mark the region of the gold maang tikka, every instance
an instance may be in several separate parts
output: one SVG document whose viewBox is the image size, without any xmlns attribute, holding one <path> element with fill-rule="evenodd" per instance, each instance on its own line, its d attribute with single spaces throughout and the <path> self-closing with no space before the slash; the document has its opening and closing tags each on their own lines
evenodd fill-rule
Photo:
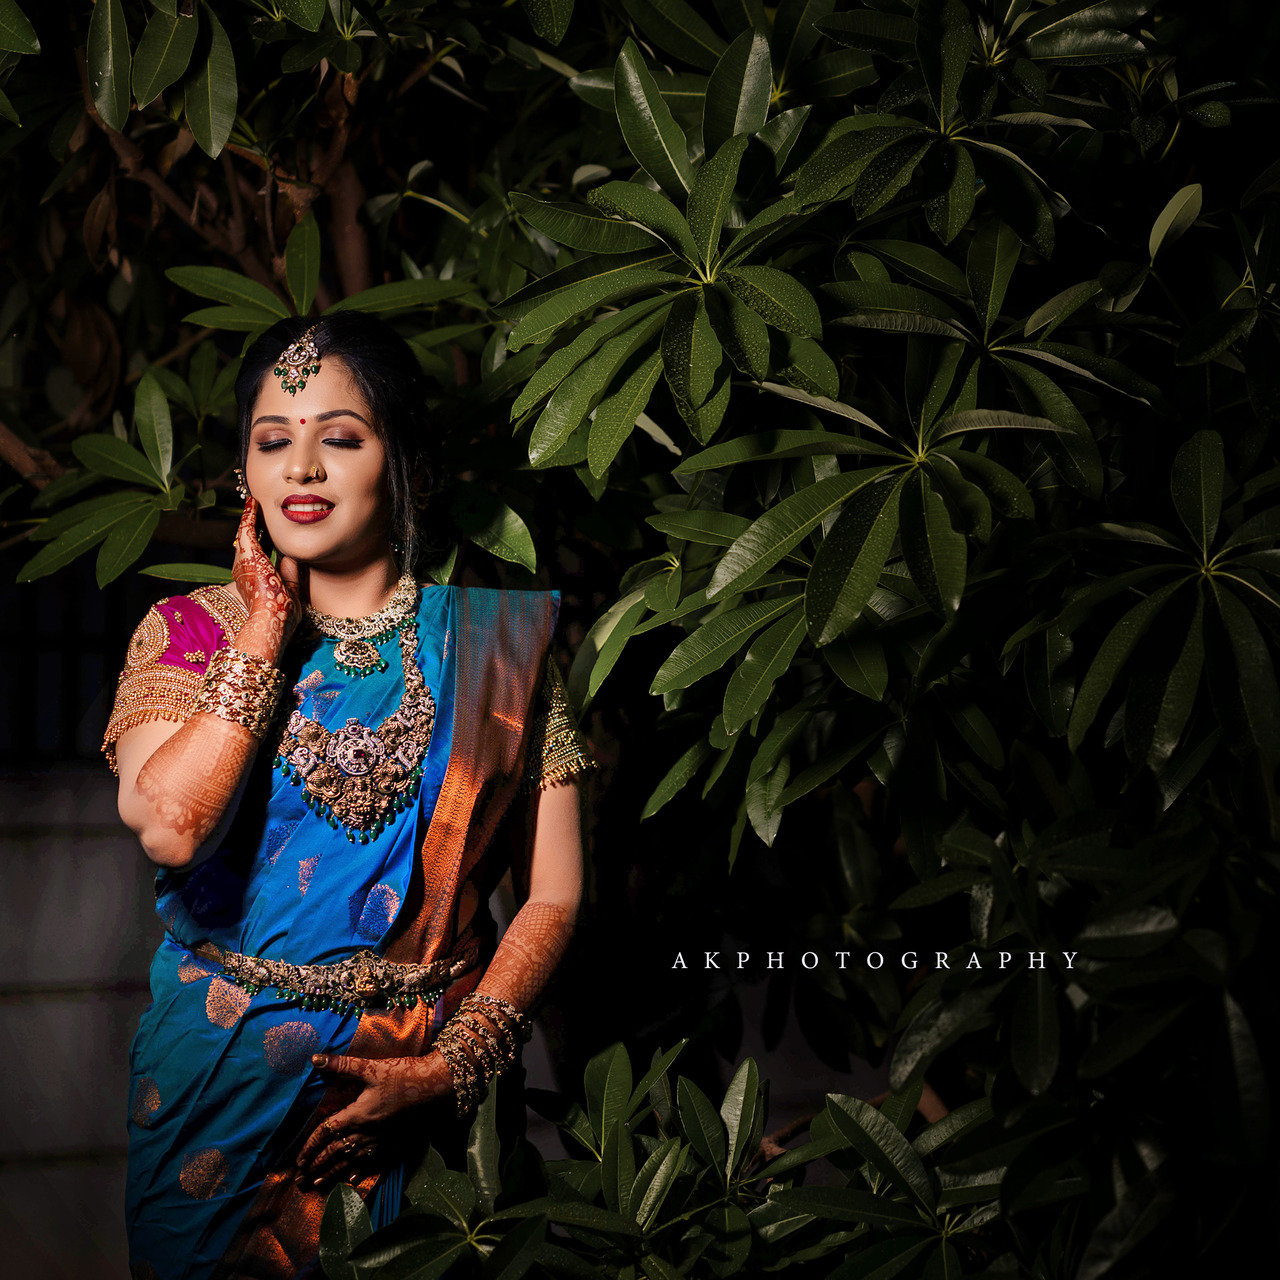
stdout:
<svg viewBox="0 0 1280 1280">
<path fill-rule="evenodd" d="M 305 332 L 282 353 L 273 372 L 281 381 L 282 388 L 292 395 L 305 388 L 307 377 L 320 372 L 319 354 L 312 337 L 317 326 L 312 326 Z"/>
</svg>

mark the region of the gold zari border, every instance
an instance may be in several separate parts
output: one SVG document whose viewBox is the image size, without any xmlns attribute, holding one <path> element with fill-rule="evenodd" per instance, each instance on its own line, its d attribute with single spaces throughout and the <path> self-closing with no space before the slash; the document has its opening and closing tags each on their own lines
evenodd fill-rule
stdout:
<svg viewBox="0 0 1280 1280">
<path fill-rule="evenodd" d="M 118 687 L 113 711 L 104 736 L 102 750 L 113 773 L 118 773 L 115 750 L 116 741 L 127 730 L 150 720 L 165 719 L 183 723 L 189 718 L 194 700 L 203 682 L 202 673 L 164 664 L 156 664 L 124 673 Z"/>
<path fill-rule="evenodd" d="M 535 717 L 530 729 L 530 743 L 524 778 L 524 787 L 530 790 L 537 790 L 568 781 L 595 769 L 595 764 L 579 731 L 558 666 L 552 656 L 548 655 L 544 680 L 537 699 Z"/>
</svg>

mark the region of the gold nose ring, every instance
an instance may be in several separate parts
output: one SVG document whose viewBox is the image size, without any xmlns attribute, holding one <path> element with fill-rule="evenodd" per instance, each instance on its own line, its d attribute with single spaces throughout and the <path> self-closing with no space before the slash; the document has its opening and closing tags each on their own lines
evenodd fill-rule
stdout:
<svg viewBox="0 0 1280 1280">
<path fill-rule="evenodd" d="M 308 479 L 318 479 L 320 473 L 319 464 L 313 464 L 307 476 Z"/>
</svg>

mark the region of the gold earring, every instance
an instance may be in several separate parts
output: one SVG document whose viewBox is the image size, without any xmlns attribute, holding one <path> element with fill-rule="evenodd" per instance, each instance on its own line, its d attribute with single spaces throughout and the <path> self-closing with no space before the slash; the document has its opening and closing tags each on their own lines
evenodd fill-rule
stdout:
<svg viewBox="0 0 1280 1280">
<path fill-rule="evenodd" d="M 233 472 L 237 480 L 236 491 L 241 500 L 246 500 L 249 496 L 245 474 L 242 468 L 236 467 Z"/>
</svg>

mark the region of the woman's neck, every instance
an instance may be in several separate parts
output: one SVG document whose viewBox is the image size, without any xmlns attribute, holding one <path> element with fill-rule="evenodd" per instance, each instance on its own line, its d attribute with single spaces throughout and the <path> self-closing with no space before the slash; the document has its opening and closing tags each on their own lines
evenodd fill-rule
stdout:
<svg viewBox="0 0 1280 1280">
<path fill-rule="evenodd" d="M 389 550 L 385 556 L 350 569 L 337 569 L 315 566 L 309 566 L 304 598 L 309 605 L 321 613 L 339 617 L 362 617 L 374 613 L 386 605 L 402 573 Z"/>
</svg>

